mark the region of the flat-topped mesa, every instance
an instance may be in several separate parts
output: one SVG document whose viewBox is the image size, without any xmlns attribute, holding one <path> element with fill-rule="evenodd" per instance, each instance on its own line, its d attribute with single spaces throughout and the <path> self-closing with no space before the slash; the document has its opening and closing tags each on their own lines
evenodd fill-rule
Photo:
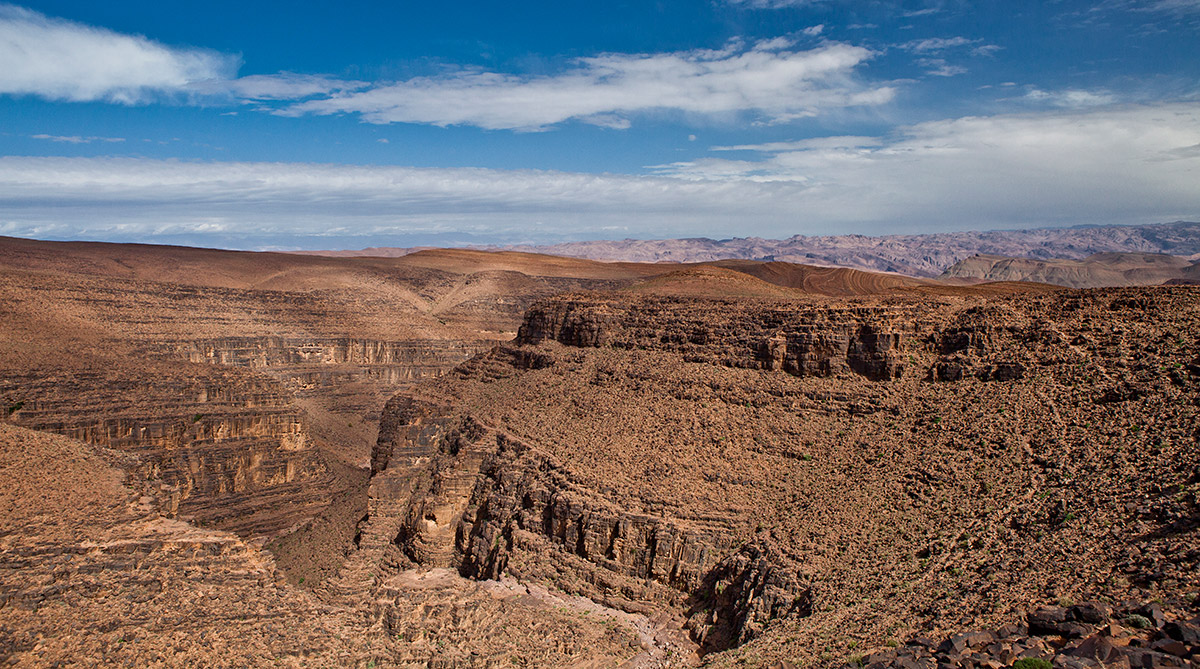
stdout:
<svg viewBox="0 0 1200 669">
<path fill-rule="evenodd" d="M 913 330 L 913 307 L 892 305 L 834 307 L 824 303 L 778 305 L 730 301 L 648 297 L 609 299 L 569 296 L 544 300 L 529 310 L 514 343 L 531 346 L 548 340 L 575 347 L 605 347 L 675 351 L 690 361 L 716 363 L 724 366 L 778 370 L 797 376 L 833 376 L 852 373 L 874 380 L 898 379 L 905 372 L 901 352 Z"/>
</svg>

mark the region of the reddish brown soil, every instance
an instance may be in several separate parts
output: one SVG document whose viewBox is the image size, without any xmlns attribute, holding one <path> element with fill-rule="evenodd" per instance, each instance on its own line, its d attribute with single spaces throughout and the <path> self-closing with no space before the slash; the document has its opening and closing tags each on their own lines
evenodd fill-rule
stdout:
<svg viewBox="0 0 1200 669">
<path fill-rule="evenodd" d="M 1200 586 L 1200 291 L 1187 287 L 1074 292 L 1040 284 L 949 285 L 885 274 L 752 261 L 641 265 L 458 250 L 428 250 L 398 258 L 330 258 L 129 245 L 63 244 L 4 239 L 0 241 L 0 660 L 27 667 L 77 663 L 165 666 L 614 666 L 686 666 L 700 649 L 709 666 L 835 665 L 923 634 L 938 638 L 1024 620 L 1027 610 L 1064 600 L 1161 600 L 1167 620 L 1191 618 Z"/>
</svg>

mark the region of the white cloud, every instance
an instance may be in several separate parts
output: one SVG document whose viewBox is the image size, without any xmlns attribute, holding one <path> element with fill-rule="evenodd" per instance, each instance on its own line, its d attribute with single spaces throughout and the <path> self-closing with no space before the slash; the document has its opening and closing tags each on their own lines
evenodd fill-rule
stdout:
<svg viewBox="0 0 1200 669">
<path fill-rule="evenodd" d="M 179 93 L 189 85 L 208 80 L 228 78 L 236 71 L 237 58 L 205 50 L 168 47 L 140 36 L 126 35 L 61 19 L 53 19 L 36 12 L 9 5 L 0 6 L 0 94 L 33 95 L 52 100 L 79 101 L 104 101 L 128 104 L 143 102 L 157 95 Z"/>
<path fill-rule="evenodd" d="M 297 103 L 278 112 L 287 115 L 357 113 L 371 123 L 421 123 L 441 126 L 470 125 L 488 129 L 540 130 L 572 119 L 607 127 L 628 128 L 630 115 L 659 112 L 714 116 L 751 113 L 773 123 L 814 115 L 829 109 L 886 104 L 896 91 L 889 86 L 868 86 L 855 80 L 854 69 L 873 55 L 864 48 L 834 42 L 808 51 L 787 51 L 787 42 L 777 39 L 746 47 L 654 54 L 609 54 L 579 59 L 572 68 L 554 76 L 528 76 L 471 70 L 380 85 L 367 90 Z"/>
<path fill-rule="evenodd" d="M 243 246 L 250 244 L 295 247 L 311 237 L 359 238 L 364 246 L 395 236 L 453 234 L 460 239 L 528 241 L 607 236 L 614 225 L 628 235 L 724 234 L 727 224 L 745 215 L 783 231 L 794 215 L 778 204 L 793 188 L 790 184 L 694 183 L 671 178 L 571 173 L 531 170 L 448 169 L 264 163 L 206 163 L 128 159 L 0 157 L 0 235 L 165 241 L 185 237 L 191 243 Z"/>
<path fill-rule="evenodd" d="M 975 44 L 982 40 L 974 40 L 959 36 L 948 38 L 931 38 L 909 41 L 898 46 L 903 49 L 919 53 L 939 52 L 949 49 Z"/>
<path fill-rule="evenodd" d="M 889 137 L 831 137 L 720 148 L 759 153 L 751 159 L 710 158 L 660 167 L 658 176 L 601 175 L 529 170 L 443 169 L 294 164 L 202 163 L 132 159 L 0 158 L 0 234 L 199 243 L 214 245 L 330 246 L 312 239 L 337 237 L 342 245 L 387 243 L 400 235 L 456 235 L 442 240 L 515 242 L 591 238 L 821 234 L 834 231 L 872 233 L 1148 222 L 1200 218 L 1200 193 L 1195 186 L 1200 167 L 1200 103 L 959 118 L 909 126 Z"/>
<path fill-rule="evenodd" d="M 124 142 L 125 138 L 108 137 L 90 136 L 86 137 L 82 136 L 64 136 L 44 134 L 35 134 L 30 136 L 31 138 L 61 143 L 83 144 L 95 142 L 100 142 L 115 143 Z"/>
<path fill-rule="evenodd" d="M 966 73 L 968 71 L 965 67 L 949 64 L 945 59 L 937 58 L 922 58 L 917 60 L 917 64 L 926 69 L 926 73 L 935 76 L 950 77 Z"/>
<path fill-rule="evenodd" d="M 759 145 L 770 154 L 759 160 L 706 159 L 660 166 L 657 172 L 686 179 L 793 182 L 804 187 L 800 208 L 807 219 L 855 221 L 921 221 L 935 228 L 957 220 L 959 228 L 1026 226 L 1030 223 L 1060 224 L 1138 222 L 1200 216 L 1200 192 L 1195 185 L 1200 169 L 1200 105 L 1191 103 L 1148 107 L 965 118 L 920 124 L 902 129 L 892 138 L 873 144 L 868 137 L 832 141 L 829 147 L 813 141 Z"/>
<path fill-rule="evenodd" d="M 788 142 L 776 142 L 746 145 L 714 146 L 709 149 L 713 151 L 751 151 L 763 153 L 777 153 L 787 151 L 794 151 L 816 149 L 832 149 L 855 148 L 869 146 L 877 146 L 881 144 L 881 140 L 875 137 L 853 136 L 832 136 L 828 137 L 820 137 Z"/>
<path fill-rule="evenodd" d="M 808 51 L 795 51 L 793 39 L 779 37 L 748 45 L 735 41 L 723 49 L 643 54 L 606 54 L 579 59 L 558 75 L 538 76 L 467 69 L 397 82 L 346 81 L 332 76 L 284 72 L 236 77 L 238 58 L 206 50 L 170 47 L 142 37 L 48 17 L 26 9 L 0 3 L 0 94 L 35 95 L 51 100 L 144 103 L 166 97 L 191 102 L 253 103 L 254 109 L 289 116 L 355 113 L 368 122 L 475 126 L 487 129 L 540 130 L 570 120 L 616 129 L 630 128 L 633 115 L 655 113 L 724 118 L 747 116 L 758 122 L 779 123 L 842 108 L 886 104 L 896 93 L 889 85 L 868 85 L 855 78 L 855 69 L 875 54 L 866 48 L 832 42 Z M 818 36 L 824 26 L 812 26 L 803 32 Z"/>
<path fill-rule="evenodd" d="M 1117 101 L 1115 96 L 1105 91 L 1092 91 L 1073 89 L 1069 89 L 1058 91 L 1047 91 L 1032 87 L 1026 94 L 1023 99 L 1029 102 L 1049 105 L 1062 108 L 1083 108 L 1110 105 Z"/>
<path fill-rule="evenodd" d="M 229 81 L 211 81 L 191 86 L 192 90 L 215 95 L 227 94 L 245 100 L 260 101 L 297 100 L 315 96 L 328 96 L 366 88 L 370 84 L 359 81 L 347 81 L 322 75 L 307 75 L 284 72 L 273 75 L 252 75 Z"/>
<path fill-rule="evenodd" d="M 824 32 L 825 28 L 824 24 L 818 24 L 806 28 L 801 31 L 804 34 L 812 37 L 816 37 L 820 35 Z"/>
</svg>

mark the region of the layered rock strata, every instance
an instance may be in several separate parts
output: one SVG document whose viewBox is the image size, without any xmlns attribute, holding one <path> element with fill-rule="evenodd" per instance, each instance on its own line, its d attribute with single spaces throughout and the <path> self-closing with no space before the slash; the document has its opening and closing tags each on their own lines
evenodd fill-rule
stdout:
<svg viewBox="0 0 1200 669">
<path fill-rule="evenodd" d="M 505 575 L 528 581 L 550 581 L 560 588 L 627 611 L 648 614 L 663 607 L 693 608 L 697 612 L 689 624 L 699 641 L 715 649 L 753 639 L 769 620 L 790 615 L 806 615 L 811 604 L 807 585 L 797 578 L 794 567 L 770 558 L 758 545 L 736 546 L 731 528 L 710 519 L 669 519 L 625 510 L 577 483 L 551 457 L 501 431 L 489 429 L 466 414 L 401 395 L 389 403 L 373 463 L 369 517 L 361 529 L 360 547 L 382 549 L 389 542 L 422 567 L 451 567 L 474 579 L 498 579 Z"/>
<path fill-rule="evenodd" d="M 624 609 L 686 611 L 690 631 L 710 651 L 735 663 L 784 633 L 860 635 L 878 625 L 946 625 L 935 599 L 959 593 L 962 611 L 1001 612 L 1041 594 L 1097 587 L 1121 559 L 1097 559 L 1089 541 L 1116 546 L 1131 538 L 1116 531 L 1100 540 L 1075 522 L 1086 508 L 1109 524 L 1133 495 L 1112 482 L 1188 496 L 1189 445 L 1195 442 L 1194 327 L 1200 320 L 1194 293 L 1178 290 L 960 296 L 915 291 L 910 297 L 854 301 L 739 302 L 615 294 L 563 296 L 534 305 L 513 344 L 495 347 L 439 380 L 389 402 L 373 458 L 372 511 L 362 538 L 420 565 L 452 567 L 473 578 L 513 577 L 542 582 Z M 1110 591 L 1180 586 L 1196 551 L 1163 557 L 1196 531 L 1185 519 L 1148 536 L 1124 578 L 1106 582 Z M 1041 566 L 1018 546 L 1045 540 L 1057 567 Z M 956 552 L 961 546 L 990 547 L 984 556 Z"/>
</svg>

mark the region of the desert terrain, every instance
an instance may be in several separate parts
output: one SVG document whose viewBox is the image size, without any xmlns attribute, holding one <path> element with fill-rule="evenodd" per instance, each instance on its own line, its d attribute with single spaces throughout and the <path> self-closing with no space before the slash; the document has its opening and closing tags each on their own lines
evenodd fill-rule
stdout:
<svg viewBox="0 0 1200 669">
<path fill-rule="evenodd" d="M 936 278 L 975 255 L 997 256 L 1024 264 L 1058 260 L 1079 261 L 1087 259 L 1097 262 L 1088 269 L 1101 270 L 1095 277 L 1076 269 L 1070 275 L 1069 287 L 1094 287 L 1116 285 L 1151 285 L 1162 281 L 1140 280 L 1129 282 L 1106 266 L 1112 261 L 1123 264 L 1117 271 L 1132 269 L 1133 255 L 1173 255 L 1182 266 L 1200 261 L 1200 223 L 1179 221 L 1152 225 L 1083 226 L 1067 228 L 977 231 L 874 236 L 864 235 L 794 236 L 786 239 L 738 238 L 717 240 L 708 238 L 599 240 L 542 245 L 515 245 L 502 249 L 608 261 L 693 263 L 735 259 L 784 262 L 894 273 L 915 277 Z M 958 268 L 951 276 L 996 280 L 1028 280 L 1056 283 L 1054 272 L 1031 277 L 1036 269 L 1025 269 L 1020 277 L 1010 269 L 1007 279 L 985 278 L 977 261 Z M 384 248 L 349 251 L 305 251 L 296 253 L 338 257 L 401 257 L 421 248 Z M 1088 258 L 1099 254 L 1125 254 L 1129 257 Z"/>
<path fill-rule="evenodd" d="M 1180 277 L 1141 269 L 1146 264 L 1187 272 L 1192 261 L 1120 256 L 1088 259 L 1104 268 L 1053 265 L 1059 274 L 989 275 L 996 263 L 933 279 L 961 258 L 903 275 L 753 258 L 682 263 L 609 262 L 518 252 L 430 249 L 395 257 L 340 257 L 2 238 L 0 256 L 0 660 L 14 666 L 154 666 L 563 667 L 800 666 L 1005 667 L 1032 657 L 1063 667 L 1187 667 L 1200 658 L 1200 287 L 1160 284 Z M 1123 279 L 1119 288 L 1077 289 L 1048 284 L 1084 274 Z"/>
</svg>

